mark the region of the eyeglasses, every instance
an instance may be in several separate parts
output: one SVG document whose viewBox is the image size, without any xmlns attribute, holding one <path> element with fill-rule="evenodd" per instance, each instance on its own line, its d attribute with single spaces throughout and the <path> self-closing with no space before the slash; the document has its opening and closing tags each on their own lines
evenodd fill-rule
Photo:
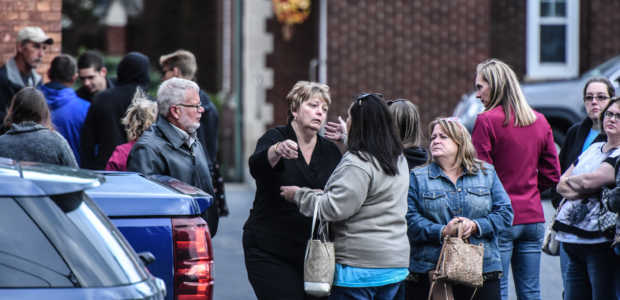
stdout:
<svg viewBox="0 0 620 300">
<path fill-rule="evenodd" d="M 408 100 L 401 99 L 397 99 L 395 100 L 391 100 L 387 101 L 387 106 L 391 106 L 392 104 L 400 102 L 404 102 Z"/>
<path fill-rule="evenodd" d="M 609 96 L 602 95 L 598 95 L 594 96 L 592 95 L 588 95 L 584 97 L 584 101 L 587 102 L 591 102 L 595 99 L 599 102 L 604 101 L 610 98 Z"/>
<path fill-rule="evenodd" d="M 199 104 L 192 105 L 188 104 L 177 104 L 174 106 L 179 106 L 191 108 L 195 108 L 197 111 L 201 111 L 199 110 L 203 107 Z"/>
<path fill-rule="evenodd" d="M 362 105 L 364 100 L 368 97 L 374 97 L 380 100 L 383 100 L 383 94 L 377 93 L 364 93 L 357 96 L 356 99 L 358 105 Z"/>
<path fill-rule="evenodd" d="M 620 113 L 615 113 L 610 111 L 606 111 L 604 114 L 605 119 L 609 119 L 620 120 Z"/>
</svg>

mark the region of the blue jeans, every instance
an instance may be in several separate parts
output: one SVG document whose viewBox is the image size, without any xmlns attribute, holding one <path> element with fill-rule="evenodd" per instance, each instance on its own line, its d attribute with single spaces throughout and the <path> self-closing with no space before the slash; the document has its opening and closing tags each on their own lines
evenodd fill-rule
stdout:
<svg viewBox="0 0 620 300">
<path fill-rule="evenodd" d="M 566 272 L 565 289 L 565 300 L 592 300 L 617 299 L 618 295 L 616 295 L 617 286 L 620 281 L 620 260 L 614 255 L 609 243 L 595 244 L 578 244 L 562 243 L 561 245 L 567 254 L 568 260 Z"/>
<path fill-rule="evenodd" d="M 331 300 L 390 300 L 397 299 L 404 296 L 399 290 L 403 282 L 375 287 L 364 287 L 360 288 L 346 287 L 334 286 L 328 299 Z M 425 294 L 424 298 L 426 298 Z"/>
<path fill-rule="evenodd" d="M 526 224 L 514 225 L 501 232 L 498 237 L 499 248 L 501 255 L 504 275 L 500 281 L 502 300 L 508 300 L 509 278 L 509 268 L 512 264 L 512 274 L 514 278 L 515 287 L 518 300 L 541 300 L 539 275 L 540 271 L 540 264 L 541 248 L 544 235 L 544 223 L 534 223 L 532 224 Z"/>
<path fill-rule="evenodd" d="M 566 272 L 568 264 L 569 259 L 568 255 L 565 250 L 562 246 L 560 241 L 559 255 L 560 257 L 560 266 L 562 278 L 562 283 L 565 290 L 566 284 Z"/>
</svg>

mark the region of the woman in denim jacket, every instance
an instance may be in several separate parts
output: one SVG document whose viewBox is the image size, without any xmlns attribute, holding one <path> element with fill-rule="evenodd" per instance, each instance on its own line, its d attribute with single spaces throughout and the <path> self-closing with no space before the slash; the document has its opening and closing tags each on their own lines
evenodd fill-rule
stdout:
<svg viewBox="0 0 620 300">
<path fill-rule="evenodd" d="M 417 275 L 414 281 L 408 283 L 408 298 L 428 294 L 430 283 L 427 273 L 434 269 L 440 254 L 442 239 L 445 235 L 456 236 L 458 223 L 463 223 L 463 236 L 473 244 L 484 244 L 483 274 L 485 279 L 484 285 L 475 292 L 475 299 L 500 299 L 499 277 L 502 267 L 497 238 L 498 233 L 511 225 L 513 213 L 509 198 L 493 167 L 477 158 L 469 133 L 456 119 L 437 119 L 430 124 L 429 129 L 431 138 L 430 147 L 431 160 L 429 164 L 415 169 L 411 173 L 407 213 L 408 233 L 411 245 L 410 272 Z M 454 299 L 469 299 L 474 292 L 473 288 L 460 285 L 453 285 Z"/>
</svg>

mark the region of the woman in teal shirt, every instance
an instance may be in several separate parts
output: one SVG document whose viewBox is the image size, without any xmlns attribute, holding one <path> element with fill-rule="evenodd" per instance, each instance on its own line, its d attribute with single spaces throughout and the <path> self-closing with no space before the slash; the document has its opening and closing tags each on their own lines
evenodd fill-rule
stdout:
<svg viewBox="0 0 620 300">
<path fill-rule="evenodd" d="M 407 209 L 406 198 L 409 180 L 409 171 L 400 141 L 394 130 L 392 119 L 386 105 L 378 94 L 363 94 L 356 99 L 349 108 L 347 150 L 322 191 L 285 185 L 281 190 L 284 198 L 297 204 L 301 213 L 311 217 L 315 206 L 318 202 L 320 218 L 330 223 L 335 239 L 336 272 L 330 300 L 357 299 L 393 300 L 401 284 L 408 274 L 409 254 L 409 245 L 406 233 L 407 228 L 405 216 Z"/>
</svg>

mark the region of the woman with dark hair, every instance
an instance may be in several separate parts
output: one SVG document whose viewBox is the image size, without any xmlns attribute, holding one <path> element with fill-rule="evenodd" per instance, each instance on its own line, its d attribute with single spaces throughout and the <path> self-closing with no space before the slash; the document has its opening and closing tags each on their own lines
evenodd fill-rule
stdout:
<svg viewBox="0 0 620 300">
<path fill-rule="evenodd" d="M 599 118 L 602 110 L 609 104 L 609 99 L 615 97 L 615 90 L 611 82 L 606 77 L 595 77 L 590 79 L 585 83 L 582 96 L 585 110 L 587 115 L 582 121 L 571 126 L 567 132 L 566 136 L 559 155 L 559 160 L 562 173 L 566 171 L 571 165 L 592 143 L 606 141 L 606 135 L 601 133 L 602 124 Z M 559 254 L 563 283 L 566 278 L 566 267 L 568 262 L 568 258 L 562 246 L 560 246 Z M 552 193 L 552 204 L 556 209 L 563 198 L 558 192 Z"/>
<path fill-rule="evenodd" d="M 415 104 L 406 99 L 395 99 L 387 102 L 388 108 L 394 120 L 395 127 L 397 132 L 400 137 L 403 147 L 404 154 L 407 160 L 408 164 L 410 170 L 417 166 L 426 163 L 427 157 L 427 152 L 422 146 L 423 135 L 420 126 L 420 118 L 418 110 Z"/>
<path fill-rule="evenodd" d="M 318 134 L 327 117 L 327 113 L 331 100 L 328 86 L 317 82 L 299 81 L 292 88 L 285 99 L 289 102 L 289 123 L 270 129 L 258 140 L 255 151 L 249 159 L 249 171 L 256 181 L 256 193 L 252 209 L 244 226 L 243 241 L 245 264 L 249 280 L 258 299 L 317 299 L 304 293 L 303 270 L 305 248 L 309 235 L 312 220 L 300 214 L 295 205 L 282 200 L 280 194 L 280 187 L 284 185 L 296 185 L 319 189 L 323 188 L 342 156 L 336 145 Z"/>
<path fill-rule="evenodd" d="M 321 219 L 329 222 L 334 233 L 335 241 L 336 270 L 332 292 L 328 299 L 393 299 L 397 293 L 402 281 L 408 276 L 409 248 L 405 215 L 407 210 L 408 168 L 406 160 L 402 154 L 402 146 L 394 130 L 393 122 L 386 105 L 378 94 L 364 94 L 359 96 L 349 108 L 347 150 L 322 191 L 308 187 L 288 186 L 281 187 L 281 195 L 298 206 L 301 213 L 307 216 L 312 216 L 316 202 Z"/>
<path fill-rule="evenodd" d="M 11 158 L 16 160 L 41 162 L 68 166 L 77 168 L 78 166 L 73 153 L 67 141 L 60 134 L 53 130 L 49 109 L 46 101 L 42 93 L 34 88 L 26 87 L 19 91 L 13 98 L 9 107 L 8 112 L 4 120 L 4 126 L 10 129 L 0 137 L 0 156 Z"/>
<path fill-rule="evenodd" d="M 605 229 L 599 221 L 599 215 L 605 211 L 600 196 L 601 187 L 615 183 L 614 167 L 620 154 L 620 97 L 610 99 L 608 104 L 600 114 L 600 122 L 603 132 L 607 137 L 607 141 L 597 142 L 591 144 L 568 169 L 562 176 L 556 190 L 566 199 L 560 206 L 553 228 L 557 231 L 556 239 L 561 242 L 561 249 L 565 256 L 565 300 L 589 299 L 593 300 L 616 299 L 620 296 L 616 294 L 617 287 L 620 282 L 620 259 L 615 256 L 611 247 L 615 232 L 615 226 Z"/>
</svg>

